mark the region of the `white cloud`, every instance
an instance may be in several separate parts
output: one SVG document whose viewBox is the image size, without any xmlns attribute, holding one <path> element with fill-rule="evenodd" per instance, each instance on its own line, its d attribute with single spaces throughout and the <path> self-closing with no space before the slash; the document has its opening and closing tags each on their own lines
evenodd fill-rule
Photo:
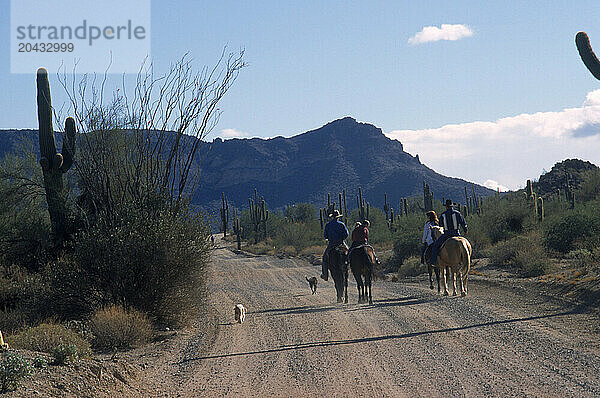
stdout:
<svg viewBox="0 0 600 398">
<path fill-rule="evenodd" d="M 426 26 L 412 37 L 408 39 L 408 44 L 415 45 L 429 42 L 433 42 L 443 40 L 453 41 L 468 37 L 473 36 L 474 32 L 467 26 L 462 24 L 442 24 L 440 28 L 433 26 Z"/>
<path fill-rule="evenodd" d="M 502 118 L 492 122 L 478 121 L 459 124 L 446 125 L 439 128 L 418 130 L 396 130 L 385 134 L 389 137 L 401 141 L 406 151 L 414 154 L 418 153 L 421 161 L 440 173 L 482 182 L 488 180 L 501 181 L 504 186 L 514 189 L 522 185 L 527 178 L 538 178 L 544 168 L 548 170 L 557 162 L 569 158 L 578 157 L 600 164 L 600 154 L 597 150 L 600 144 L 600 90 L 589 92 L 582 106 L 577 108 L 570 108 L 557 112 L 542 112 Z"/>
<path fill-rule="evenodd" d="M 223 138 L 242 138 L 250 136 L 246 133 L 232 128 L 227 128 L 229 129 L 225 129 L 221 130 L 221 132 L 220 136 Z"/>
<path fill-rule="evenodd" d="M 497 181 L 489 179 L 483 183 L 483 187 L 484 186 L 493 190 L 496 191 L 499 189 L 501 192 L 505 192 L 510 190 L 506 187 L 500 184 Z"/>
</svg>

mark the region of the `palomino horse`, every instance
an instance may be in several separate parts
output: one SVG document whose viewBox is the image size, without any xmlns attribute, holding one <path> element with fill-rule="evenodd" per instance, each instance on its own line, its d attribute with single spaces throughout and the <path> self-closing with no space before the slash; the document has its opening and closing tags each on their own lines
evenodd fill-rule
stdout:
<svg viewBox="0 0 600 398">
<path fill-rule="evenodd" d="M 470 260 L 472 251 L 471 246 L 466 238 L 460 236 L 456 236 L 447 239 L 440 248 L 436 263 L 436 267 L 441 270 L 442 280 L 444 287 L 444 295 L 449 295 L 446 278 L 446 267 L 450 268 L 453 287 L 453 295 L 457 295 L 456 286 L 456 274 L 459 278 L 461 296 L 467 296 L 467 284 L 468 274 L 470 270 Z M 437 240 L 443 233 L 443 227 L 431 226 L 432 237 Z"/>
<path fill-rule="evenodd" d="M 344 300 L 348 304 L 348 295 L 347 291 L 348 281 L 348 267 L 345 260 L 347 255 L 348 249 L 343 245 L 330 250 L 328 256 L 328 266 L 332 276 L 337 294 L 337 302 L 340 303 Z"/>
<path fill-rule="evenodd" d="M 372 304 L 372 297 L 371 286 L 373 275 L 373 264 L 375 263 L 375 259 L 373 249 L 369 246 L 364 245 L 353 248 L 350 254 L 348 260 L 352 272 L 357 283 L 358 294 L 359 296 L 358 303 L 366 303 L 368 298 L 369 304 Z"/>
</svg>

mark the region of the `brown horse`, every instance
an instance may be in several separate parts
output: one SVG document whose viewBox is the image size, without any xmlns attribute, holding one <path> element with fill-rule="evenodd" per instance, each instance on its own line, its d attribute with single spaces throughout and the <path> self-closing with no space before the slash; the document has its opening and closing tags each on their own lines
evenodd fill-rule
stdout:
<svg viewBox="0 0 600 398">
<path fill-rule="evenodd" d="M 437 283 L 437 292 L 439 293 L 441 292 L 440 277 L 440 269 L 432 265 L 430 260 L 431 252 L 431 246 L 428 246 L 425 251 L 424 255 L 425 263 L 426 261 L 429 276 L 430 288 L 432 290 L 434 289 L 433 280 L 433 273 L 435 272 L 436 279 Z M 450 272 L 448 267 L 446 267 L 446 272 Z"/>
<path fill-rule="evenodd" d="M 375 258 L 373 250 L 370 246 L 365 245 L 354 248 L 350 253 L 348 260 L 351 269 L 357 283 L 358 294 L 359 296 L 358 303 L 366 303 L 368 298 L 369 304 L 372 304 L 372 291 L 371 287 L 373 276 L 373 264 L 375 264 Z"/>
<path fill-rule="evenodd" d="M 348 294 L 347 290 L 348 282 L 348 266 L 346 262 L 346 257 L 349 249 L 342 245 L 330 250 L 328 254 L 328 267 L 333 279 L 337 294 L 337 302 L 340 303 L 343 301 L 348 304 Z"/>
<path fill-rule="evenodd" d="M 442 280 L 444 287 L 444 296 L 449 294 L 447 285 L 446 274 L 446 268 L 449 267 L 451 272 L 451 277 L 453 285 L 453 295 L 457 295 L 456 286 L 456 274 L 458 276 L 460 286 L 461 296 L 467 296 L 467 282 L 471 264 L 470 260 L 472 252 L 471 246 L 467 239 L 461 236 L 455 236 L 446 240 L 440 248 L 436 263 L 436 267 L 441 270 Z M 443 227 L 432 226 L 432 235 L 434 239 L 438 239 L 443 233 Z"/>
</svg>

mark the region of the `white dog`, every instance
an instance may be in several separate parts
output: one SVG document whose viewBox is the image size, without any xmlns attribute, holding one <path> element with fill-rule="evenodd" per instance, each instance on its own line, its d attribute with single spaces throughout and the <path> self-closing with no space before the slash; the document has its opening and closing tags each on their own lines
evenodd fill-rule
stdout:
<svg viewBox="0 0 600 398">
<path fill-rule="evenodd" d="M 241 304 L 237 304 L 234 308 L 235 317 L 235 321 L 241 324 L 245 321 L 246 313 L 246 308 Z"/>
</svg>

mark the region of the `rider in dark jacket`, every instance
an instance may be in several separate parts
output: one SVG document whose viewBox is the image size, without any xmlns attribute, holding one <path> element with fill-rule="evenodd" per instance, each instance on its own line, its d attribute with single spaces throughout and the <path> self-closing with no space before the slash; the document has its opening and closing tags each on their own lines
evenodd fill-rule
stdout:
<svg viewBox="0 0 600 398">
<path fill-rule="evenodd" d="M 454 236 L 460 236 L 459 226 L 461 225 L 466 235 L 467 231 L 467 225 L 461 213 L 453 208 L 453 203 L 451 199 L 447 199 L 445 203 L 446 210 L 441 214 L 440 219 L 441 226 L 444 228 L 444 232 L 442 236 L 435 241 L 432 245 L 431 260 L 431 264 L 435 265 L 440 248 L 447 239 Z"/>
<path fill-rule="evenodd" d="M 324 238 L 328 240 L 328 245 L 323 255 L 322 270 L 321 278 L 328 281 L 328 258 L 330 250 L 339 246 L 343 245 L 347 248 L 344 240 L 348 237 L 349 233 L 344 223 L 340 221 L 341 215 L 337 210 L 334 210 L 329 216 L 332 220 L 325 225 L 324 232 Z"/>
</svg>

